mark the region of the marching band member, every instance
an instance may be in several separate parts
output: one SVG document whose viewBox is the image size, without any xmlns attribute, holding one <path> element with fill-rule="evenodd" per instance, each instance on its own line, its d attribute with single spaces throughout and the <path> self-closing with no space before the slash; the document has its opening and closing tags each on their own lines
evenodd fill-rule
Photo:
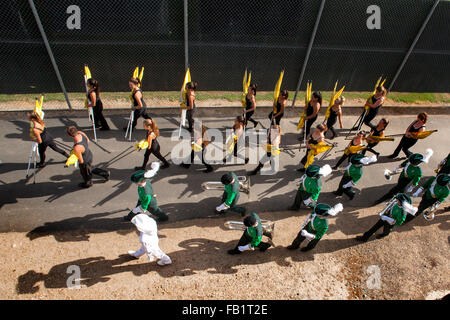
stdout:
<svg viewBox="0 0 450 320">
<path fill-rule="evenodd" d="M 228 162 L 231 158 L 233 153 L 234 157 L 238 157 L 238 146 L 244 145 L 246 140 L 242 140 L 246 138 L 244 134 L 245 130 L 244 126 L 245 121 L 243 117 L 239 115 L 235 118 L 233 128 L 232 126 L 233 131 L 233 135 L 232 135 L 231 139 L 234 139 L 234 141 L 229 141 L 234 145 L 232 153 L 231 150 L 227 150 L 227 154 L 224 158 L 223 161 L 224 163 Z M 244 156 L 245 165 L 246 164 L 248 163 L 249 159 Z M 245 152 L 245 147 L 244 149 L 244 154 Z"/>
<path fill-rule="evenodd" d="M 92 175 L 95 174 L 103 177 L 107 182 L 110 177 L 110 172 L 106 170 L 98 168 L 91 169 L 93 160 L 93 155 L 88 146 L 89 139 L 83 132 L 78 130 L 73 126 L 69 126 L 66 131 L 69 136 L 73 139 L 75 143 L 73 147 L 73 151 L 77 158 L 79 163 L 80 172 L 84 180 L 84 183 L 79 183 L 80 187 L 87 188 L 91 187 L 93 184 L 92 179 Z"/>
<path fill-rule="evenodd" d="M 244 216 L 246 212 L 246 208 L 237 206 L 237 203 L 239 199 L 240 193 L 240 187 L 239 180 L 237 176 L 234 172 L 229 172 L 221 176 L 221 183 L 225 185 L 225 190 L 222 196 L 221 200 L 222 204 L 216 208 L 216 213 L 220 214 L 224 214 L 228 210 L 239 213 Z"/>
<path fill-rule="evenodd" d="M 379 154 L 379 153 L 368 147 L 365 147 L 364 144 L 365 138 L 366 140 L 367 132 L 365 131 L 359 131 L 357 135 L 352 139 L 345 150 L 343 155 L 332 169 L 337 170 L 340 165 L 341 164 L 348 158 L 360 151 L 365 149 L 371 152 L 377 156 L 378 158 Z"/>
<path fill-rule="evenodd" d="M 197 82 L 191 82 L 193 81 L 186 83 L 186 104 L 187 110 L 186 117 L 188 121 L 189 126 L 188 131 L 192 133 L 193 131 L 194 120 L 193 118 L 195 111 L 196 107 L 195 102 L 196 98 L 195 96 L 195 92 L 197 89 Z"/>
<path fill-rule="evenodd" d="M 147 114 L 146 109 L 147 107 L 145 102 L 143 99 L 142 89 L 140 88 L 141 82 L 138 78 L 131 78 L 129 82 L 129 86 L 132 91 L 131 95 L 132 103 L 133 101 L 134 116 L 132 126 L 132 131 L 136 127 L 137 121 L 141 116 L 146 119 L 151 119 L 150 115 Z M 126 131 L 128 127 L 123 127 L 124 131 Z"/>
<path fill-rule="evenodd" d="M 31 124 L 32 132 L 32 141 L 37 142 L 38 144 L 38 149 L 40 160 L 40 162 L 35 165 L 39 168 L 42 168 L 46 166 L 45 161 L 46 157 L 45 153 L 48 146 L 49 147 L 62 155 L 66 158 L 70 156 L 68 153 L 57 146 L 52 135 L 48 131 L 45 126 L 44 122 L 41 118 L 38 113 L 34 112 L 27 113 L 27 117 Z"/>
<path fill-rule="evenodd" d="M 321 177 L 329 175 L 332 171 L 329 165 L 321 167 L 317 165 L 311 165 L 307 168 L 305 173 L 300 180 L 299 187 L 297 191 L 295 200 L 293 205 L 288 209 L 291 210 L 296 211 L 300 209 L 302 203 L 308 207 L 314 207 L 321 191 L 322 185 Z"/>
<path fill-rule="evenodd" d="M 208 173 L 214 170 L 212 166 L 206 162 L 204 156 L 205 152 L 205 148 L 209 145 L 210 141 L 206 133 L 206 127 L 202 124 L 201 130 L 195 126 L 193 130 L 194 134 L 190 159 L 190 163 L 183 163 L 179 165 L 187 169 L 191 167 L 189 166 L 194 163 L 195 156 L 197 155 L 201 160 L 204 165 L 205 165 L 206 169 L 203 173 Z"/>
<path fill-rule="evenodd" d="M 373 137 L 384 137 L 384 131 L 388 125 L 389 123 L 388 119 L 382 118 L 378 123 L 376 127 L 375 126 L 371 129 L 370 133 L 366 138 L 367 143 L 368 141 L 368 146 L 366 147 L 373 149 L 377 144 L 378 146 L 379 141 L 375 141 Z M 367 149 L 363 149 L 365 150 L 362 150 L 362 154 L 365 155 Z"/>
<path fill-rule="evenodd" d="M 306 140 L 306 145 L 307 151 L 305 155 L 301 160 L 300 162 L 305 167 L 297 169 L 297 171 L 301 172 L 305 172 L 306 169 L 305 166 L 307 162 L 308 157 L 308 153 L 309 153 L 311 149 L 311 145 L 317 145 L 317 144 L 325 142 L 325 134 L 327 130 L 327 125 L 323 124 L 320 124 L 316 126 L 316 127 L 308 138 L 307 142 Z"/>
<path fill-rule="evenodd" d="M 281 118 L 283 117 L 285 108 L 287 103 L 287 100 L 289 95 L 287 90 L 281 90 L 277 100 L 277 103 L 273 105 L 273 111 L 269 114 L 268 118 L 272 121 L 271 122 L 270 126 L 275 120 L 275 124 L 280 125 Z"/>
<path fill-rule="evenodd" d="M 423 113 L 419 113 L 416 120 L 411 123 L 406 130 L 406 131 L 399 144 L 392 155 L 387 157 L 393 159 L 398 156 L 401 150 L 405 153 L 406 157 L 408 157 L 413 153 L 409 149 L 417 143 L 418 139 L 414 135 L 425 130 L 425 125 L 427 121 L 428 116 L 426 112 Z"/>
<path fill-rule="evenodd" d="M 287 249 L 292 250 L 298 249 L 300 245 L 305 239 L 309 242 L 307 246 L 299 250 L 305 252 L 313 249 L 328 230 L 328 216 L 335 216 L 344 209 L 341 203 L 339 203 L 333 207 L 323 203 L 320 203 L 313 207 L 313 212 L 312 212 L 305 221 L 298 234 L 297 237 L 293 240 L 292 244 L 287 247 Z"/>
<path fill-rule="evenodd" d="M 131 221 L 134 215 L 138 214 L 143 213 L 148 210 L 152 214 L 156 216 L 160 222 L 167 221 L 168 217 L 164 211 L 157 205 L 157 201 L 150 180 L 156 174 L 159 169 L 160 165 L 158 162 L 154 162 L 150 165 L 152 169 L 147 171 L 139 170 L 133 173 L 131 177 L 131 182 L 136 184 L 138 187 L 137 189 L 139 198 L 136 206 L 128 215 L 123 218 L 126 220 Z"/>
<path fill-rule="evenodd" d="M 281 129 L 279 125 L 275 124 L 271 126 L 267 139 L 267 143 L 266 147 L 267 153 L 262 157 L 257 166 L 254 170 L 249 173 L 249 175 L 256 175 L 261 169 L 265 163 L 270 162 L 271 166 L 271 172 L 275 173 L 275 158 L 272 159 L 272 156 L 275 157 L 279 156 L 280 152 L 280 148 L 279 147 L 281 139 Z"/>
<path fill-rule="evenodd" d="M 343 193 L 347 195 L 351 201 L 355 195 L 355 191 L 353 191 L 353 187 L 355 187 L 357 182 L 361 179 L 363 172 L 363 165 L 367 165 L 377 161 L 377 159 L 375 155 L 369 158 L 364 156 L 360 154 L 354 154 L 350 159 L 351 164 L 345 169 L 345 172 L 339 184 L 338 190 L 333 193 L 337 196 L 342 196 Z"/>
<path fill-rule="evenodd" d="M 168 168 L 170 165 L 166 159 L 161 155 L 160 150 L 160 146 L 156 138 L 159 136 L 159 129 L 156 123 L 153 119 L 145 119 L 143 122 L 143 128 L 147 131 L 146 140 L 148 144 L 144 155 L 144 159 L 143 163 L 141 167 L 135 167 L 134 170 L 144 170 L 148 162 L 149 158 L 152 153 L 164 164 L 161 168 L 162 169 Z"/>
<path fill-rule="evenodd" d="M 228 253 L 232 255 L 241 253 L 248 250 L 252 250 L 252 251 L 256 248 L 263 252 L 267 250 L 272 244 L 261 241 L 263 234 L 271 239 L 272 235 L 262 231 L 263 229 L 260 217 L 256 213 L 252 212 L 249 216 L 245 217 L 244 221 L 244 225 L 247 227 L 235 248 L 228 250 Z"/>
<path fill-rule="evenodd" d="M 314 92 L 312 95 L 311 99 L 307 106 L 304 107 L 304 111 L 303 111 L 306 115 L 304 119 L 306 121 L 305 124 L 306 128 L 305 129 L 304 135 L 309 136 L 310 130 L 312 125 L 316 120 L 318 116 L 318 113 L 321 107 L 322 103 L 322 96 L 320 92 Z"/>
<path fill-rule="evenodd" d="M 423 174 L 421 169 L 419 166 L 424 162 L 427 164 L 433 153 L 432 149 L 427 149 L 425 157 L 421 154 L 411 154 L 408 159 L 403 162 L 393 170 L 394 173 L 401 169 L 402 169 L 397 185 L 393 187 L 390 191 L 375 202 L 374 205 L 380 204 L 382 202 L 389 199 L 398 193 L 404 192 L 406 187 L 409 183 L 413 183 L 406 191 L 408 193 L 412 192 L 415 186 L 417 186 Z"/>
<path fill-rule="evenodd" d="M 252 118 L 253 115 L 256 109 L 256 102 L 255 98 L 257 89 L 257 85 L 255 84 L 251 84 L 248 89 L 248 92 L 245 98 L 246 106 L 244 113 L 245 122 L 245 126 L 247 126 L 248 122 L 248 121 L 252 122 L 254 126 L 255 129 L 259 122 L 253 119 Z"/>
<path fill-rule="evenodd" d="M 366 102 L 365 106 L 369 106 L 369 110 L 368 112 L 362 120 L 362 122 L 368 126 L 369 126 L 372 130 L 375 126 L 371 124 L 371 122 L 377 115 L 379 110 L 382 106 L 385 100 L 387 92 L 387 90 L 382 85 L 377 87 L 374 95 Z M 355 126 L 352 130 L 357 130 L 359 126 Z M 368 102 L 370 101 L 371 103 Z"/>
<path fill-rule="evenodd" d="M 93 109 L 95 124 L 96 127 L 101 127 L 100 130 L 105 131 L 110 130 L 109 126 L 106 120 L 103 115 L 103 105 L 100 96 L 98 81 L 93 79 L 92 77 L 87 80 L 88 91 L 87 95 L 88 107 L 92 107 Z"/>
<path fill-rule="evenodd" d="M 329 117 L 328 118 L 326 123 L 327 129 L 325 133 L 329 130 L 332 134 L 331 140 L 333 140 L 336 136 L 337 135 L 333 127 L 336 123 L 338 119 L 339 121 L 340 129 L 343 129 L 342 118 L 342 106 L 346 99 L 342 96 L 336 99 L 334 104 L 330 109 Z"/>
<path fill-rule="evenodd" d="M 441 173 L 450 174 L 450 152 L 447 157 L 440 162 L 437 169 L 434 171 L 439 174 Z"/>
<path fill-rule="evenodd" d="M 410 221 L 414 219 L 417 215 L 421 214 L 425 209 L 430 208 L 437 209 L 445 200 L 449 194 L 449 186 L 450 176 L 445 173 L 439 173 L 436 177 L 432 177 L 421 187 L 413 194 L 413 197 L 417 197 L 423 192 L 422 200 L 419 205 L 417 214 L 413 216 L 409 215 L 406 219 L 405 224 Z"/>
<path fill-rule="evenodd" d="M 157 224 L 155 220 L 145 214 L 139 213 L 132 217 L 131 221 L 136 227 L 140 234 L 139 241 L 140 239 L 141 247 L 136 251 L 128 251 L 128 254 L 137 259 L 146 253 L 151 262 L 157 260 L 157 264 L 161 266 L 171 264 L 172 262 L 169 256 L 162 251 L 159 246 L 159 241 L 157 233 Z"/>
<path fill-rule="evenodd" d="M 407 194 L 403 193 L 399 193 L 395 195 L 393 202 L 384 209 L 380 214 L 380 220 L 370 229 L 361 236 L 357 236 L 356 240 L 360 241 L 365 242 L 379 229 L 383 226 L 383 233 L 376 236 L 377 240 L 389 235 L 389 234 L 395 226 L 399 226 L 403 224 L 406 218 L 407 214 L 415 215 L 418 209 L 412 205 L 412 200 Z"/>
</svg>

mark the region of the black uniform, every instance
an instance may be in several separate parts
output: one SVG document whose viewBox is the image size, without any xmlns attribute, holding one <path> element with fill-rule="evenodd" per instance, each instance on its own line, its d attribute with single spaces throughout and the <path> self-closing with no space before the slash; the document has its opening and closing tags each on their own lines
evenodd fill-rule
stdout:
<svg viewBox="0 0 450 320">
<path fill-rule="evenodd" d="M 156 158 L 163 162 L 164 166 L 169 166 L 169 164 L 167 160 L 161 155 L 160 150 L 160 146 L 158 142 L 155 137 L 152 141 L 150 148 L 147 148 L 144 155 L 144 161 L 142 166 L 142 170 L 145 170 L 145 168 L 148 162 L 149 158 L 152 153 L 154 154 Z M 150 133 L 148 131 L 147 133 L 147 140 Z"/>
<path fill-rule="evenodd" d="M 93 174 L 101 176 L 107 180 L 109 179 L 109 172 L 106 170 L 98 168 L 91 169 L 92 167 L 93 155 L 88 147 L 88 143 L 86 138 L 81 134 L 82 138 L 81 142 L 75 143 L 74 146 L 81 145 L 83 146 L 85 150 L 82 154 L 83 160 L 83 164 L 79 163 L 80 172 L 84 180 L 84 186 L 88 186 L 92 185 L 92 176 Z"/>
<path fill-rule="evenodd" d="M 306 137 L 309 135 L 312 124 L 315 122 L 318 116 L 318 112 L 315 117 L 306 120 L 306 132 L 305 130 Z M 306 116 L 310 116 L 314 113 L 314 109 L 309 102 L 306 112 Z"/>
<path fill-rule="evenodd" d="M 103 105 L 101 100 L 98 94 L 96 94 L 96 102 L 94 107 L 93 108 L 94 118 L 95 122 L 95 126 L 101 126 L 103 131 L 104 130 L 109 130 L 109 126 L 106 120 L 103 115 L 102 110 L 103 112 Z M 87 96 L 89 103 L 92 103 L 90 95 L 90 93 L 96 90 L 90 90 Z"/>
<path fill-rule="evenodd" d="M 332 133 L 333 134 L 332 139 L 336 136 L 336 133 L 333 127 L 336 123 L 338 118 L 338 112 L 340 111 L 335 112 L 331 107 L 330 112 L 329 117 L 328 117 L 326 125 L 327 127 Z"/>
<path fill-rule="evenodd" d="M 248 121 L 252 122 L 254 126 L 256 126 L 258 122 L 250 117 L 254 116 L 253 115 L 255 111 L 254 110 L 246 113 L 245 112 L 246 126 L 248 122 Z M 252 108 L 252 102 L 246 95 L 246 110 L 248 110 Z"/>
<path fill-rule="evenodd" d="M 372 129 L 376 127 L 377 126 L 372 125 L 371 122 L 377 115 L 379 111 L 379 110 L 382 106 L 382 104 L 381 104 L 375 108 L 369 108 L 369 110 L 365 117 L 364 118 L 363 123 L 370 127 Z M 376 103 L 381 97 L 377 99 L 375 96 L 372 96 L 371 101 L 372 99 L 372 104 Z"/>
<path fill-rule="evenodd" d="M 132 127 L 133 131 L 136 126 L 137 122 L 137 121 L 141 116 L 146 119 L 151 119 L 151 116 L 147 114 L 146 109 L 146 104 L 143 98 L 143 96 L 141 100 L 142 104 L 142 108 L 137 108 L 139 105 L 138 101 L 136 97 L 136 92 L 139 91 L 142 93 L 142 90 L 143 89 L 139 88 L 132 92 L 133 102 L 133 107 L 135 108 L 134 113 L 134 119 L 132 125 Z"/>
<path fill-rule="evenodd" d="M 404 135 L 401 140 L 399 144 L 392 155 L 389 157 L 394 158 L 398 156 L 401 150 L 404 152 L 407 157 L 409 157 L 412 153 L 409 149 L 416 144 L 418 139 L 410 138 L 405 135 Z M 413 125 L 412 124 L 408 132 L 410 133 L 419 132 L 420 128 L 425 128 L 425 125 L 421 126 L 418 129 L 414 128 L 414 124 L 420 120 L 416 120 Z"/>
<path fill-rule="evenodd" d="M 373 136 L 380 136 L 383 131 L 384 133 L 385 128 L 381 129 L 382 130 L 377 130 L 377 129 L 375 126 L 373 129 L 372 127 L 371 134 Z M 373 142 L 375 143 L 370 143 L 368 144 L 368 148 L 372 148 L 371 149 L 379 143 L 380 142 Z M 364 149 L 362 152 L 362 153 L 364 156 L 367 150 L 367 149 Z"/>
<path fill-rule="evenodd" d="M 58 147 L 54 141 L 53 135 L 52 137 L 45 127 L 43 130 L 40 128 L 34 128 L 41 131 L 40 137 L 41 137 L 42 142 L 38 144 L 38 148 L 40 159 L 40 161 L 38 165 L 40 166 L 44 165 L 46 157 L 45 152 L 48 146 L 49 147 L 67 158 L 69 155 L 68 153 Z"/>
<path fill-rule="evenodd" d="M 193 107 L 192 109 L 188 109 L 186 113 L 186 117 L 188 121 L 189 129 L 188 127 L 189 132 L 193 133 L 194 118 L 193 118 L 196 108 L 195 99 L 193 102 Z M 186 106 L 189 107 L 189 97 L 186 97 Z"/>
<path fill-rule="evenodd" d="M 273 110 L 269 115 L 268 118 L 272 120 L 275 120 L 275 124 L 279 125 L 282 117 L 284 116 L 284 113 L 282 113 L 276 117 L 272 119 L 273 115 L 279 113 L 281 109 L 281 103 L 277 101 L 276 107 L 275 110 L 275 114 Z"/>
</svg>

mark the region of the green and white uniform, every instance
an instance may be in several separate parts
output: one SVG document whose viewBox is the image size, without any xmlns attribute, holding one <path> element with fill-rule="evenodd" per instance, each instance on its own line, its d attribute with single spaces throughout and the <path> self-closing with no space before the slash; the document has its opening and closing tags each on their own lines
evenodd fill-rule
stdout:
<svg viewBox="0 0 450 320">
<path fill-rule="evenodd" d="M 158 217 L 159 220 L 167 220 L 168 218 L 161 208 L 158 207 L 156 198 L 155 198 L 153 189 L 151 183 L 149 179 L 145 179 L 146 182 L 144 186 L 138 186 L 138 194 L 139 198 L 138 202 L 136 206 L 140 206 L 144 212 L 147 210 L 152 214 Z"/>
<path fill-rule="evenodd" d="M 360 165 L 350 164 L 346 169 L 344 174 L 339 184 L 338 190 L 334 193 L 339 196 L 343 194 L 344 193 L 352 200 L 355 194 L 355 191 L 352 189 L 361 178 L 363 174 L 363 169 L 362 165 Z"/>
<path fill-rule="evenodd" d="M 410 163 L 409 160 L 406 160 L 399 166 L 404 168 L 400 175 L 399 182 L 400 184 L 400 180 L 408 180 L 410 181 L 407 181 L 412 183 L 412 185 L 417 186 L 422 176 L 423 176 L 421 168 L 419 166 L 415 166 Z"/>
<path fill-rule="evenodd" d="M 224 186 L 225 190 L 222 196 L 222 203 L 228 206 L 231 211 L 237 212 L 243 214 L 245 214 L 246 210 L 244 207 L 237 206 L 237 203 L 239 199 L 240 193 L 240 185 L 239 180 L 237 176 L 234 172 L 229 172 L 229 173 L 232 177 L 235 180 L 231 183 L 227 184 Z M 218 210 L 219 206 L 215 209 Z"/>
<path fill-rule="evenodd" d="M 310 177 L 305 174 L 302 177 L 300 181 L 300 185 L 297 191 L 295 201 L 293 206 L 291 206 L 291 209 L 297 210 L 301 207 L 302 203 L 309 207 L 313 208 L 317 201 L 322 188 L 322 184 L 320 176 L 314 177 Z"/>
</svg>

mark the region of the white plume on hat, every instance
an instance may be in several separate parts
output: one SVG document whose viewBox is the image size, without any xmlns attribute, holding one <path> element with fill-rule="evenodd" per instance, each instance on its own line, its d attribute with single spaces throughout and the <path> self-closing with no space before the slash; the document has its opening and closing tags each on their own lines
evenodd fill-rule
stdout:
<svg viewBox="0 0 450 320">
<path fill-rule="evenodd" d="M 402 208 L 408 213 L 414 215 L 417 213 L 418 209 L 419 208 L 417 208 L 405 201 L 403 201 L 402 204 Z"/>
<path fill-rule="evenodd" d="M 325 177 L 329 175 L 331 172 L 332 174 L 332 169 L 330 165 L 327 164 L 323 166 L 319 169 L 319 175 L 321 175 Z"/>
<path fill-rule="evenodd" d="M 336 216 L 339 212 L 343 211 L 343 205 L 340 203 L 338 203 L 329 210 L 328 209 L 328 214 L 332 216 Z"/>
<path fill-rule="evenodd" d="M 426 149 L 426 153 L 423 159 L 423 162 L 428 163 L 430 159 L 433 154 L 433 150 L 431 148 L 427 148 L 429 149 Z"/>
<path fill-rule="evenodd" d="M 152 169 L 145 172 L 144 177 L 147 178 L 151 178 L 156 175 L 160 167 L 160 163 L 158 162 L 153 162 L 151 165 L 151 167 Z"/>
<path fill-rule="evenodd" d="M 377 161 L 377 156 L 375 155 L 370 156 L 372 157 L 365 157 L 360 160 L 361 163 L 365 165 L 367 165 L 371 163 L 373 163 Z"/>
<path fill-rule="evenodd" d="M 137 228 L 140 232 L 150 235 L 157 235 L 157 226 L 156 221 L 152 218 L 145 214 L 139 214 L 134 217 L 133 217 L 131 221 Z"/>
</svg>

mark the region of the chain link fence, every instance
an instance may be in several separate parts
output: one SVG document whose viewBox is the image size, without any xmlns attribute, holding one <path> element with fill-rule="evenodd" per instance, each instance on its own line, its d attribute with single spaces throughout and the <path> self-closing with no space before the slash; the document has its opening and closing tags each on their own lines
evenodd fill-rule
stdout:
<svg viewBox="0 0 450 320">
<path fill-rule="evenodd" d="M 199 83 L 199 91 L 240 91 L 243 72 L 247 68 L 252 71 L 252 80 L 264 91 L 272 91 L 281 69 L 286 70 L 282 89 L 295 90 L 303 67 L 305 71 L 300 83 L 300 90 L 304 90 L 307 80 L 312 80 L 314 89 L 331 91 L 336 80 L 346 85 L 346 91 L 370 91 L 379 75 L 386 77 L 389 86 L 436 0 L 326 0 L 320 18 L 318 14 L 322 0 L 259 0 L 249 1 L 231 0 L 225 1 L 187 0 L 188 16 L 184 17 L 183 0 L 117 0 L 103 1 L 69 0 L 50 1 L 40 0 L 9 0 L 0 2 L 0 35 L 1 51 L 0 94 L 37 93 L 62 92 L 30 6 L 31 1 L 35 5 L 66 88 L 70 92 L 83 92 L 83 64 L 89 65 L 93 75 L 100 82 L 102 91 L 123 92 L 128 91 L 128 81 L 135 66 L 145 66 L 143 89 L 147 91 L 178 91 L 181 85 L 187 60 L 194 80 Z M 450 87 L 450 41 L 450 1 L 440 1 L 392 88 L 396 92 L 448 92 Z M 374 5 L 379 8 L 380 28 L 370 29 L 367 24 L 374 14 L 367 9 Z M 69 29 L 76 7 L 79 11 L 80 23 L 79 28 Z M 318 30 L 309 49 L 310 40 L 318 17 Z M 188 28 L 187 39 L 184 30 L 185 22 Z M 187 42 L 188 56 L 184 56 Z M 303 64 L 309 51 L 309 59 Z"/>
</svg>

